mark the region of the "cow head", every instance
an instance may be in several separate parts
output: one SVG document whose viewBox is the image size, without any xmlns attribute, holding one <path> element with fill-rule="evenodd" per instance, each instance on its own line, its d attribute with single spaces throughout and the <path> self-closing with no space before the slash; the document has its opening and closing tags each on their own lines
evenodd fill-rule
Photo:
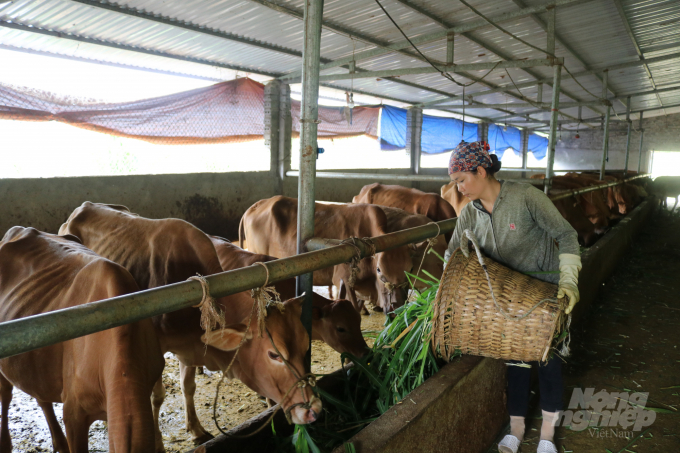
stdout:
<svg viewBox="0 0 680 453">
<path fill-rule="evenodd" d="M 339 353 L 348 352 L 360 358 L 367 352 L 368 348 L 361 331 L 361 316 L 349 300 L 341 300 L 331 301 L 315 294 L 313 312 L 313 333 Z"/>
<path fill-rule="evenodd" d="M 284 302 L 282 312 L 274 308 L 269 308 L 266 320 L 266 330 L 263 336 L 259 337 L 256 313 L 247 332 L 248 316 L 241 323 L 204 334 L 200 339 L 206 344 L 222 351 L 235 351 L 245 334 L 247 340 L 241 346 L 232 369 L 235 376 L 251 389 L 279 403 L 286 413 L 290 414 L 292 421 L 297 424 L 307 424 L 315 421 L 321 413 L 322 405 L 321 400 L 314 395 L 309 385 L 299 386 L 300 378 L 305 376 L 304 359 L 309 347 L 309 337 L 300 320 L 303 298 L 299 297 Z"/>
<path fill-rule="evenodd" d="M 376 288 L 378 295 L 378 302 L 380 306 L 386 314 L 405 304 L 408 295 L 409 283 L 405 272 L 414 272 L 410 249 L 406 246 L 402 246 L 394 249 L 376 254 Z"/>
</svg>

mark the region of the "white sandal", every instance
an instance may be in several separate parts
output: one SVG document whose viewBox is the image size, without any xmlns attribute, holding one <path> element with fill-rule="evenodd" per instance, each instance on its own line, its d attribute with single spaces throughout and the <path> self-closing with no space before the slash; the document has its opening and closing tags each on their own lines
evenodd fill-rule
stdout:
<svg viewBox="0 0 680 453">
<path fill-rule="evenodd" d="M 539 445 L 538 443 L 537 453 L 558 453 L 558 451 L 554 443 L 548 440 L 540 440 Z"/>
<path fill-rule="evenodd" d="M 498 451 L 501 453 L 517 453 L 521 442 L 517 437 L 510 434 L 507 434 L 501 441 L 498 445 Z"/>
</svg>

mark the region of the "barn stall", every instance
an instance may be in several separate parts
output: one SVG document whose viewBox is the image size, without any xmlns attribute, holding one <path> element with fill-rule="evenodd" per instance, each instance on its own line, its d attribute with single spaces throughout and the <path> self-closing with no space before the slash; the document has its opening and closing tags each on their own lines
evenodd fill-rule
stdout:
<svg viewBox="0 0 680 453">
<path fill-rule="evenodd" d="M 3 87 L 3 120 L 63 121 L 86 129 L 154 142 L 188 144 L 237 141 L 263 137 L 269 149 L 269 172 L 184 174 L 1 180 L 3 231 L 18 224 L 56 233 L 73 209 L 86 200 L 124 204 L 146 218 L 182 217 L 208 233 L 236 239 L 240 217 L 253 202 L 279 194 L 299 198 L 300 252 L 304 252 L 313 232 L 314 199 L 346 203 L 370 182 L 396 183 L 436 193 L 448 180 L 445 168 L 421 168 L 422 155 L 446 153 L 461 139 L 488 141 L 501 158 L 505 152 L 521 157 L 520 168 L 504 169 L 499 178 L 535 183 L 549 193 L 556 172 L 592 171 L 626 178 L 652 170 L 652 150 L 676 151 L 679 124 L 676 88 L 677 36 L 664 34 L 666 17 L 678 13 L 653 3 L 640 10 L 634 2 L 564 1 L 531 4 L 494 2 L 476 6 L 408 2 L 376 3 L 322 3 L 224 2 L 214 6 L 45 1 L 35 12 L 36 2 L 1 3 L 3 48 L 105 63 L 161 68 L 160 60 L 174 62 L 173 71 L 191 71 L 182 63 L 224 68 L 261 76 L 264 85 L 245 77 L 223 82 L 200 93 L 190 92 L 130 105 L 71 105 L 13 87 Z M 184 283 L 182 288 L 157 289 L 143 296 L 99 305 L 89 313 L 63 313 L 65 324 L 50 317 L 4 328 L 5 356 L 195 304 L 203 297 L 199 283 Z M 488 392 L 500 389 L 505 372 L 501 361 L 468 357 L 450 365 L 460 377 L 447 383 L 452 392 L 470 392 L 460 384 L 475 371 L 485 377 L 476 381 L 486 399 L 456 403 L 461 418 L 498 415 L 483 431 L 466 437 L 466 424 L 451 421 L 450 438 L 435 438 L 462 451 L 483 451 L 504 428 L 506 417 L 499 396 Z M 583 285 L 592 298 L 654 208 L 654 198 L 640 204 L 584 254 Z M 318 140 L 359 135 L 374 137 L 383 149 L 409 155 L 410 168 L 365 170 L 358 161 L 339 171 L 317 171 L 316 164 L 325 158 Z M 350 260 L 356 251 L 351 246 L 338 246 L 270 265 L 270 282 L 301 274 L 299 291 L 311 294 L 310 271 Z M 249 268 L 209 278 L 211 294 L 220 296 L 261 286 L 268 279 L 264 268 Z M 379 426 L 398 428 L 405 438 L 415 438 L 386 414 L 359 435 L 371 438 L 373 446 L 359 440 L 352 442 L 362 452 L 386 447 L 380 436 L 393 437 Z M 378 240 L 380 250 L 400 244 L 419 241 L 453 229 L 454 221 Z M 378 99 L 381 103 L 360 105 L 347 98 L 345 107 L 318 106 L 319 85 L 335 91 L 337 99 L 356 94 Z M 179 113 L 191 119 L 183 131 L 164 108 L 188 106 L 203 96 L 205 109 Z M 300 137 L 299 163 L 293 170 L 291 138 Z M 226 437 L 211 442 L 210 451 L 227 448 L 237 440 Z M 529 167 L 529 157 L 544 157 L 544 168 Z M 418 433 L 417 413 L 402 422 Z M 291 85 L 300 84 L 301 101 L 291 100 Z M 574 317 L 576 323 L 589 304 L 585 297 Z M 106 320 L 95 326 L 88 317 L 96 314 Z M 212 93 L 221 89 L 230 96 L 225 101 Z M 132 111 L 145 115 L 136 123 L 130 119 Z M 309 332 L 310 303 L 303 314 Z M 644 14 L 656 17 L 651 24 L 640 19 Z M 125 34 L 111 23 L 126 25 Z M 260 25 L 251 29 L 244 17 Z M 533 174 L 543 174 L 545 178 L 527 180 Z M 436 397 L 423 404 L 433 408 Z M 412 41 L 403 41 L 402 30 Z"/>
</svg>

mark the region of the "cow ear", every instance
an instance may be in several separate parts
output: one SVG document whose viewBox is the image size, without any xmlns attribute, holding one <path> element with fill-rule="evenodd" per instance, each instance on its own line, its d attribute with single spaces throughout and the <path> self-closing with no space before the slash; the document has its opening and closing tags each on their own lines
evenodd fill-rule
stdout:
<svg viewBox="0 0 680 453">
<path fill-rule="evenodd" d="M 252 338 L 252 334 L 250 331 L 246 332 L 246 325 L 242 324 L 236 324 L 225 328 L 211 331 L 202 335 L 200 340 L 205 344 L 224 351 L 231 351 L 236 349 L 242 340 L 244 335 L 248 334 L 246 338 L 248 340 Z"/>
</svg>

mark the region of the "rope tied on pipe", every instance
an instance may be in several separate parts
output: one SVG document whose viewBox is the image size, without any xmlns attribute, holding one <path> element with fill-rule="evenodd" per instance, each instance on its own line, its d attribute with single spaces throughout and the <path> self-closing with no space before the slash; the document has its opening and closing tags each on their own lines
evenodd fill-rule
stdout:
<svg viewBox="0 0 680 453">
<path fill-rule="evenodd" d="M 355 250 L 355 255 L 349 260 L 350 274 L 347 284 L 349 289 L 353 289 L 359 272 L 359 263 L 362 258 L 362 252 L 360 248 L 356 243 L 356 241 L 361 241 L 368 250 L 368 257 L 373 257 L 376 253 L 376 247 L 371 238 L 360 238 L 352 236 L 340 242 L 343 245 L 351 245 Z"/>
<path fill-rule="evenodd" d="M 217 305 L 215 300 L 211 295 L 209 285 L 205 277 L 199 274 L 195 276 L 190 277 L 186 280 L 193 280 L 198 281 L 201 285 L 203 293 L 202 299 L 200 303 L 192 306 L 194 308 L 199 308 L 201 312 L 200 325 L 207 335 L 219 325 L 224 325 L 225 321 L 224 314 L 221 309 Z"/>
<path fill-rule="evenodd" d="M 269 282 L 270 276 L 267 265 L 263 262 L 256 262 L 255 264 L 264 267 L 266 274 L 266 278 L 265 283 L 260 287 L 251 289 L 251 295 L 257 308 L 258 316 L 258 333 L 259 337 L 263 337 L 266 326 L 265 322 L 268 310 L 270 307 L 274 307 L 283 313 L 285 308 L 280 298 L 280 294 L 276 290 L 275 286 L 267 286 Z"/>
</svg>

